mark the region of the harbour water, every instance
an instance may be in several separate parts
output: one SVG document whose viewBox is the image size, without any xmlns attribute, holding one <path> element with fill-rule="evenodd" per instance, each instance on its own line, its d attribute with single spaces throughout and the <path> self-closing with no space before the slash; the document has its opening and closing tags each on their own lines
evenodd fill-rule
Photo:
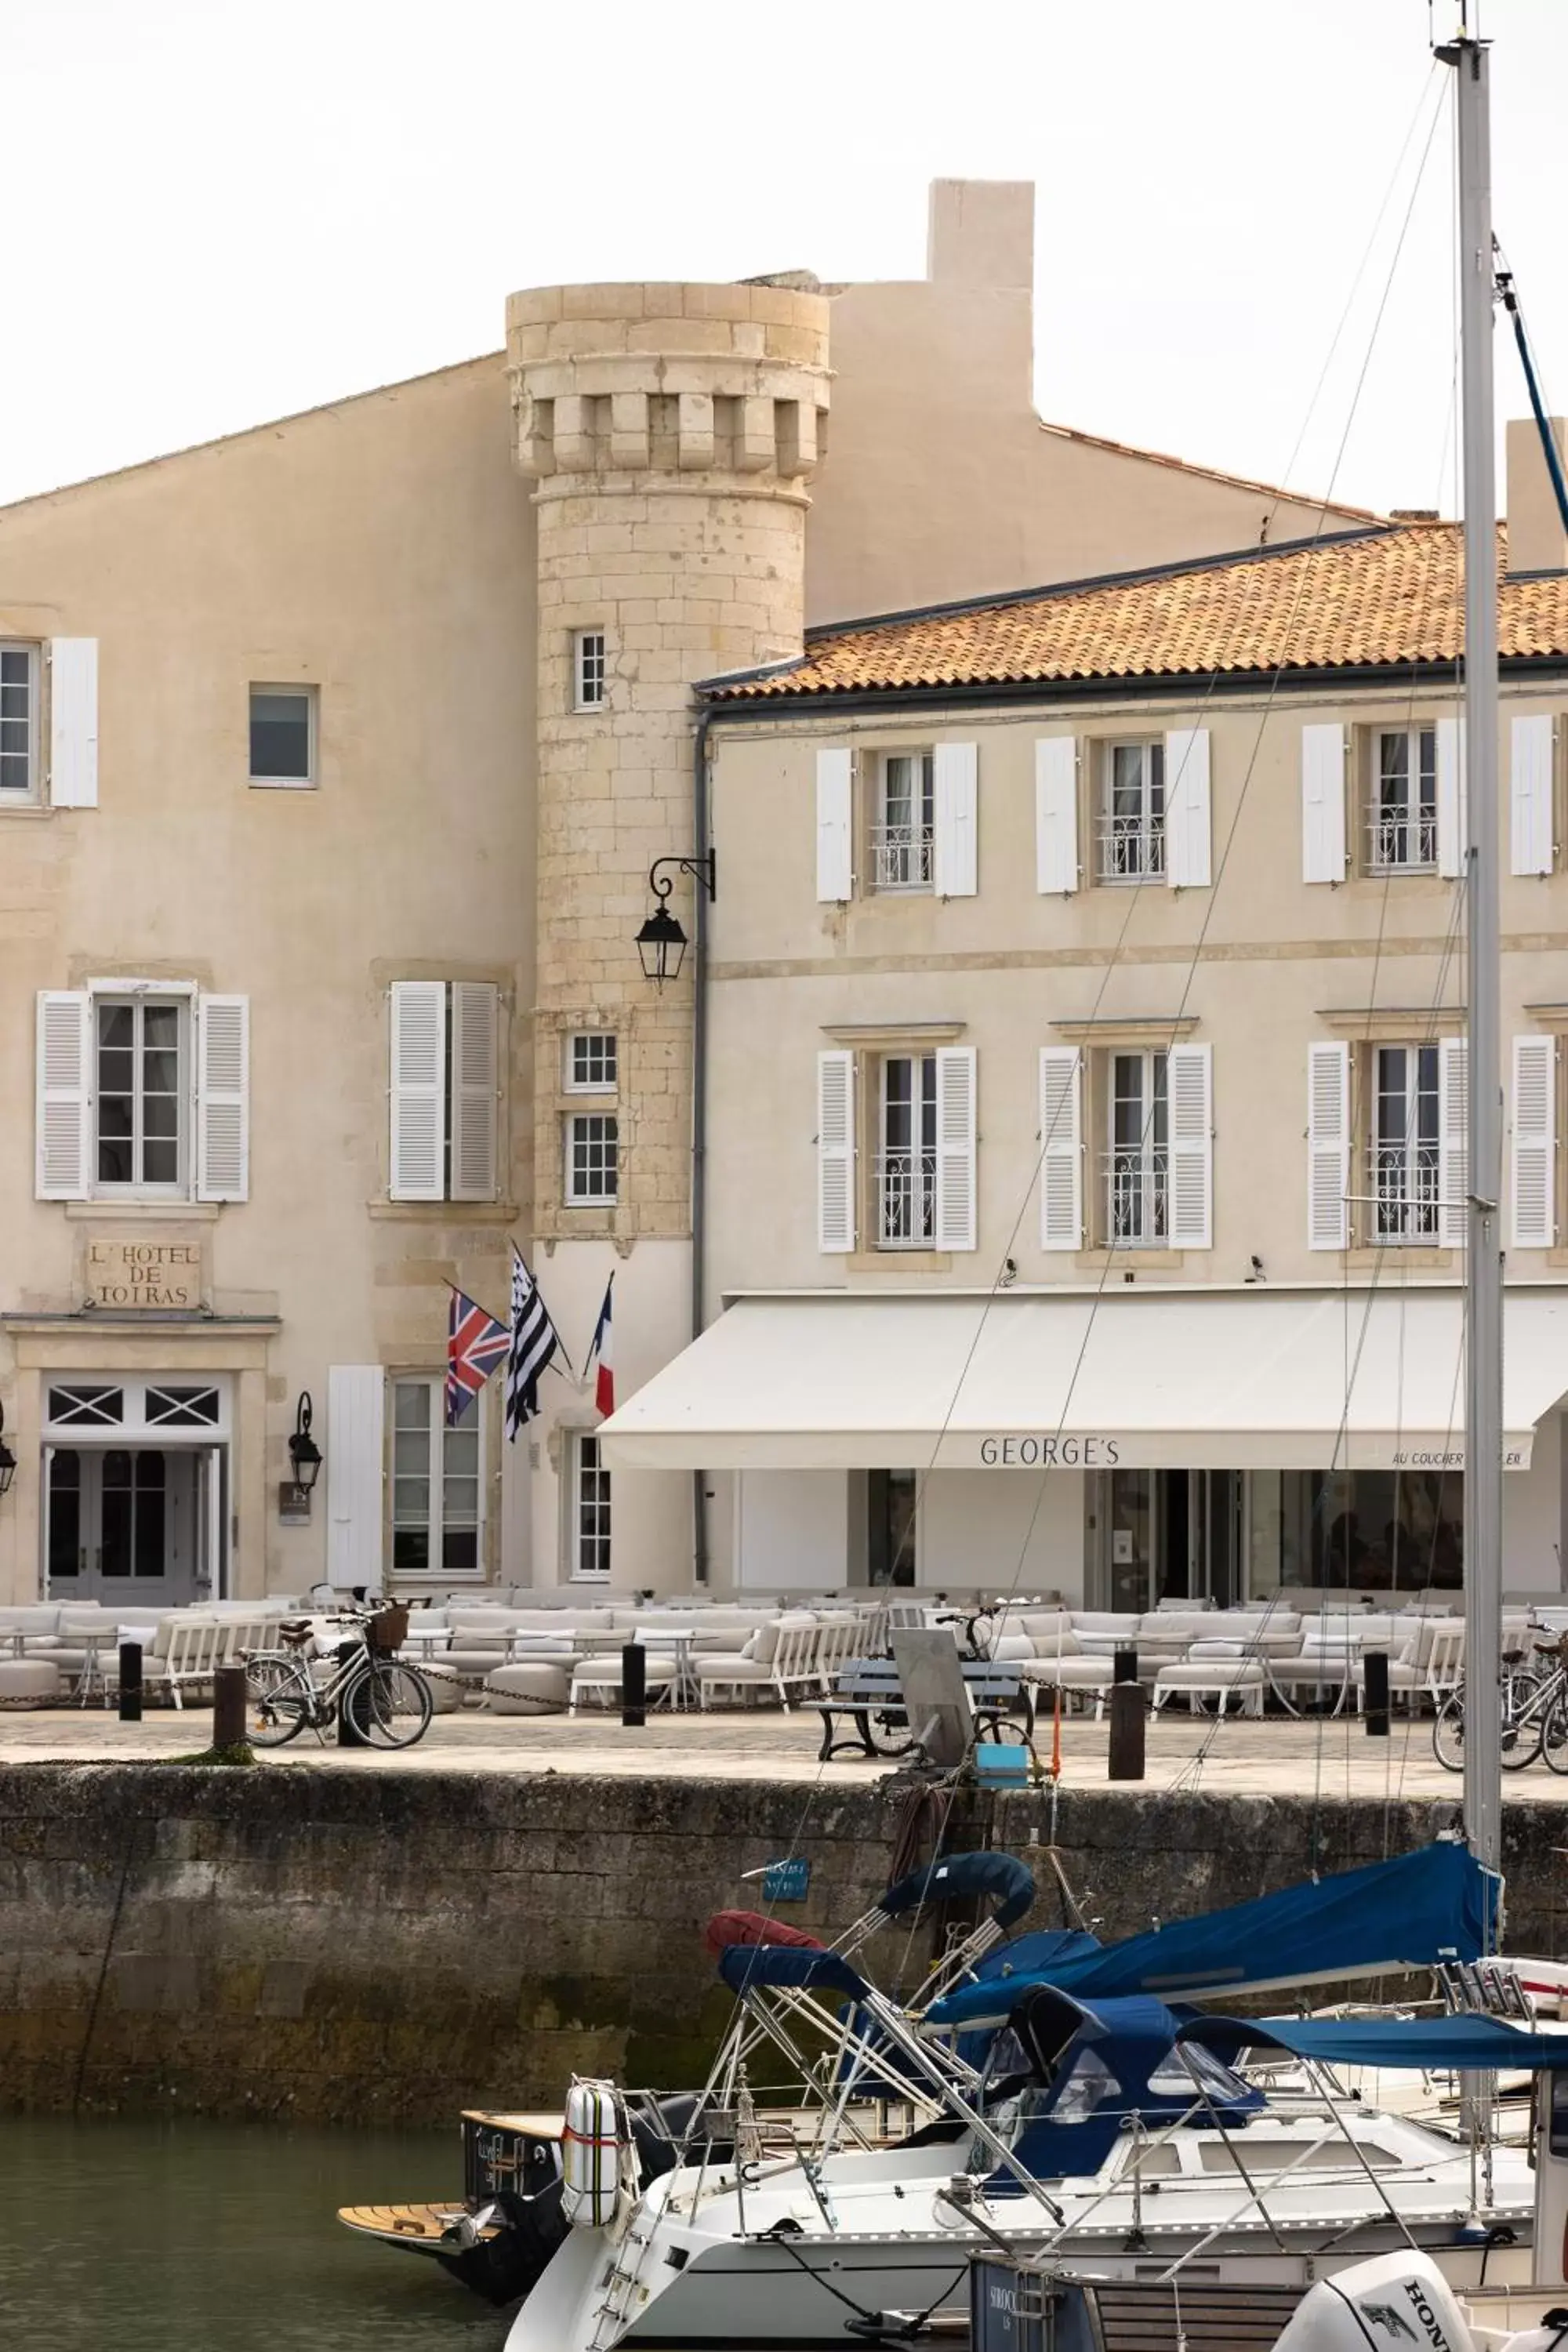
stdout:
<svg viewBox="0 0 1568 2352">
<path fill-rule="evenodd" d="M 457 2130 L 437 2135 L 310 2131 L 204 2123 L 0 2117 L 0 2342 L 21 2352 L 500 2352 L 507 2322 L 426 2261 L 357 2243 L 332 2218 L 340 2204 L 460 2194 L 461 2162 Z"/>
</svg>

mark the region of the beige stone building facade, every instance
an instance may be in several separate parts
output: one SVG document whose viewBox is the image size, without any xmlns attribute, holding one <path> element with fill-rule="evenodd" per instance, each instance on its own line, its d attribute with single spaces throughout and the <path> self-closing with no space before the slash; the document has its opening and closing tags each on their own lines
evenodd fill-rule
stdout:
<svg viewBox="0 0 1568 2352">
<path fill-rule="evenodd" d="M 1141 1611 L 1178 1594 L 1233 1601 L 1290 1588 L 1455 1589 L 1462 1579 L 1462 1287 L 1466 1191 L 1460 532 L 1439 521 L 1333 527 L 1307 543 L 816 633 L 799 664 L 710 686 L 712 839 L 723 880 L 710 936 L 706 1336 L 618 1412 L 604 1441 L 613 1464 L 706 1468 L 717 1575 L 762 1590 L 897 1581 L 949 1591 L 1058 1591 L 1080 1604 Z M 1508 1333 L 1505 1583 L 1521 1595 L 1565 1590 L 1568 1144 L 1568 891 L 1563 762 L 1568 715 L 1568 551 L 1531 428 L 1510 431 L 1501 733 Z"/>
<path fill-rule="evenodd" d="M 912 285 L 590 286 L 514 296 L 499 353 L 0 510 L 0 1403 L 18 1472 L 0 1508 L 0 1591 L 178 1599 L 393 1579 L 414 1589 L 607 1577 L 620 1587 L 677 1587 L 731 1562 L 685 1473 L 608 1467 L 584 1349 L 612 1274 L 621 1396 L 678 1356 L 692 1337 L 692 1265 L 694 1006 L 711 924 L 716 1022 L 719 966 L 776 956 L 797 846 L 765 823 L 733 862 L 721 845 L 715 903 L 675 866 L 669 904 L 693 941 L 684 972 L 660 992 L 645 982 L 635 942 L 655 861 L 706 856 L 696 681 L 797 656 L 808 624 L 1304 536 L 1322 517 L 1273 491 L 1041 425 L 1030 400 L 1031 191 L 952 182 L 933 190 L 930 276 Z M 498 1382 L 455 1433 L 442 1431 L 441 1374 L 451 1285 L 504 1318 L 513 1243 L 531 1263 L 575 1370 L 545 1377 L 542 1419 L 505 1445 Z M 326 1465 L 306 1514 L 284 1492 L 301 1396 Z M 725 1087 L 736 1045 L 728 1011 L 701 1065 Z M 734 1209 L 722 1208 L 713 1267 L 732 1280 Z"/>
</svg>

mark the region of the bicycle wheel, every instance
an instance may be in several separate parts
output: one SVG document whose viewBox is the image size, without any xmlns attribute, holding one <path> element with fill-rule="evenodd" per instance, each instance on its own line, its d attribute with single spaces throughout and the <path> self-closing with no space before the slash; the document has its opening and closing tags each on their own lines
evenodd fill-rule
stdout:
<svg viewBox="0 0 1568 2352">
<path fill-rule="evenodd" d="M 1546 1709 L 1538 1706 L 1528 1712 L 1536 1695 L 1533 1687 L 1517 1697 L 1506 1685 L 1502 1695 L 1500 1731 L 1500 1764 L 1503 1771 L 1520 1771 L 1536 1760 L 1542 1751 Z"/>
<path fill-rule="evenodd" d="M 1439 1707 L 1433 1725 L 1433 1745 L 1436 1760 L 1446 1769 L 1454 1772 L 1462 1771 L 1464 1764 L 1464 1691 L 1461 1684 Z"/>
<path fill-rule="evenodd" d="M 310 1718 L 313 1696 L 303 1670 L 294 1660 L 278 1654 L 265 1653 L 246 1661 L 246 1737 L 251 1747 L 279 1748 L 296 1737 Z"/>
<path fill-rule="evenodd" d="M 1560 1775 L 1568 1775 L 1568 1693 L 1560 1692 L 1547 1709 L 1544 1720 L 1542 1752 L 1549 1769 Z"/>
<path fill-rule="evenodd" d="M 427 1681 L 416 1669 L 399 1661 L 375 1655 L 356 1679 L 345 1699 L 355 1727 L 374 1746 L 395 1749 L 413 1746 L 423 1737 L 433 1715 L 433 1698 Z"/>
</svg>

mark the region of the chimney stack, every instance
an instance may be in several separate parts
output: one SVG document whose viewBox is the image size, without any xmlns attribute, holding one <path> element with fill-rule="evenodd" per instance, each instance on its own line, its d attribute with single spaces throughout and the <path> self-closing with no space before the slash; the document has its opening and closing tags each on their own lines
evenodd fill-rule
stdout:
<svg viewBox="0 0 1568 2352">
<path fill-rule="evenodd" d="M 1507 520 L 1507 569 L 1510 575 L 1568 571 L 1568 541 L 1536 424 L 1531 417 L 1508 423 L 1506 445 Z M 1547 421 L 1564 472 L 1568 476 L 1568 431 L 1563 419 L 1553 417 Z"/>
</svg>

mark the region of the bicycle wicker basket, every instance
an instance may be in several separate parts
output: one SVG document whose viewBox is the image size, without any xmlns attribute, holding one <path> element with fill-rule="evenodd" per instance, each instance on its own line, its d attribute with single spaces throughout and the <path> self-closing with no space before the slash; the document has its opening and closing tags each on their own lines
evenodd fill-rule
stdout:
<svg viewBox="0 0 1568 2352">
<path fill-rule="evenodd" d="M 370 1647 L 377 1652 L 391 1653 L 399 1650 L 407 1640 L 411 1611 L 406 1603 L 390 1602 L 380 1609 L 371 1617 L 367 1629 L 367 1637 Z"/>
</svg>

